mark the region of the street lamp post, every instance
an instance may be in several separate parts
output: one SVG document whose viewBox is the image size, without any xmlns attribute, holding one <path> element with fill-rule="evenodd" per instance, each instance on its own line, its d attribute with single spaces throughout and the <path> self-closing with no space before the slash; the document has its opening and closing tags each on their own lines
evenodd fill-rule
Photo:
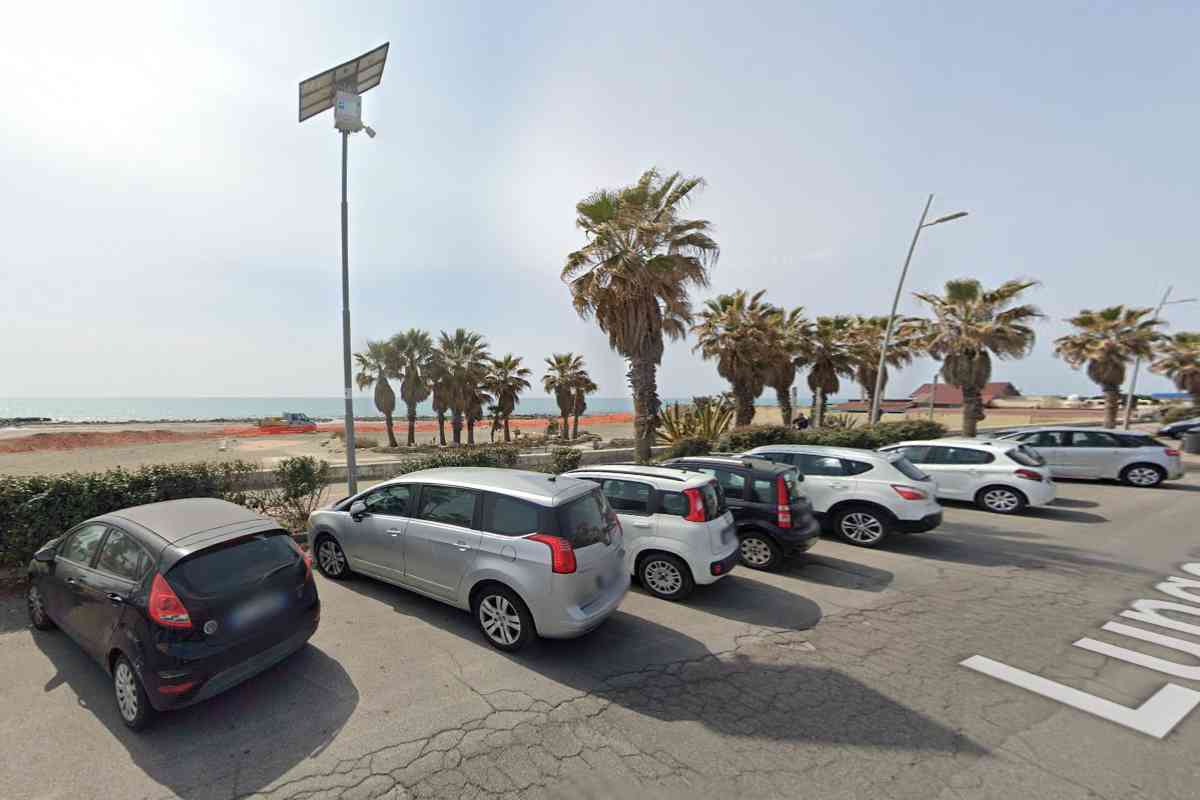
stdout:
<svg viewBox="0 0 1200 800">
<path fill-rule="evenodd" d="M 1141 359 L 1140 355 L 1136 357 L 1130 381 L 1124 412 L 1123 429 L 1130 430 L 1132 413 L 1135 402 L 1135 393 Z M 1168 305 L 1196 302 L 1199 298 L 1186 298 L 1169 302 L 1169 298 L 1174 286 L 1168 286 L 1154 314 L 1153 321 L 1158 322 L 1163 308 Z"/>
<path fill-rule="evenodd" d="M 883 341 L 870 412 L 870 423 L 879 422 L 887 351 L 890 345 L 899 301 L 914 250 L 922 229 L 967 216 L 969 212 L 961 211 L 945 215 L 926 223 L 926 218 L 934 196 L 930 193 L 917 225 L 904 262 L 894 297 Z"/>
<path fill-rule="evenodd" d="M 376 134 L 371 127 L 363 124 L 361 117 L 361 95 L 380 84 L 390 44 L 386 43 L 371 51 L 299 83 L 299 122 L 333 108 L 335 127 L 341 134 L 341 204 L 340 209 L 341 249 L 342 319 L 344 422 L 349 494 L 357 493 L 357 474 L 352 379 L 349 294 L 347 171 L 348 167 L 348 140 L 351 133 L 364 130 L 373 139 Z"/>
</svg>

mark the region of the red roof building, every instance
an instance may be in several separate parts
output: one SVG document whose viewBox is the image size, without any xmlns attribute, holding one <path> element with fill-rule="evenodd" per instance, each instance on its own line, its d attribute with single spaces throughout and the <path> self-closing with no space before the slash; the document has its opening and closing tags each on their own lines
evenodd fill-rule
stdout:
<svg viewBox="0 0 1200 800">
<path fill-rule="evenodd" d="M 909 396 L 915 405 L 928 405 L 930 401 L 930 394 L 933 393 L 933 406 L 961 406 L 963 402 L 963 396 L 960 387 L 949 384 L 940 383 L 935 386 L 927 383 L 922 385 Z M 1014 385 L 1008 382 L 991 382 L 984 386 L 981 393 L 983 401 L 985 405 L 998 398 L 1020 397 L 1021 393 Z"/>
</svg>

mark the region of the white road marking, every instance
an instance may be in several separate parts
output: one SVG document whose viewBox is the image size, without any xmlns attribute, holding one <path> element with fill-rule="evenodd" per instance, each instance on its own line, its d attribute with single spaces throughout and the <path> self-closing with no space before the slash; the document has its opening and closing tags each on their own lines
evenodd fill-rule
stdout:
<svg viewBox="0 0 1200 800">
<path fill-rule="evenodd" d="M 1200 692 L 1169 683 L 1158 690 L 1137 708 L 1130 708 L 991 659 L 980 655 L 975 655 L 962 661 L 961 665 L 1107 720 L 1159 739 L 1164 737 L 1200 703 Z"/>
</svg>

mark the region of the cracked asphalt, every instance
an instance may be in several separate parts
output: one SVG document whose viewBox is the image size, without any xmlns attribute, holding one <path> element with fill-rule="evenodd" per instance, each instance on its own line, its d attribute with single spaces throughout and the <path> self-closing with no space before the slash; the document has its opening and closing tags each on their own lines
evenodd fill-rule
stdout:
<svg viewBox="0 0 1200 800">
<path fill-rule="evenodd" d="M 1109 484 L 1062 483 L 1057 505 L 1010 519 L 951 504 L 943 528 L 865 551 L 828 539 L 775 574 L 742 569 L 681 605 L 658 601 L 634 589 L 612 620 L 582 640 L 543 643 L 513 658 L 485 645 L 466 614 L 366 578 L 338 584 L 321 579 L 323 623 L 310 645 L 288 661 L 208 703 L 161 717 L 146 735 L 131 734 L 120 724 L 105 674 L 61 634 L 32 632 L 19 599 L 0 600 L 0 798 L 419 798 L 671 798 L 723 793 L 749 798 L 1192 798 L 1198 796 L 1200 720 L 1189 717 L 1160 741 L 958 666 L 968 655 L 982 655 L 1134 707 L 1169 680 L 1196 690 L 1199 686 L 1071 646 L 1081 636 L 1104 637 L 1100 627 L 1188 560 L 1199 560 L 1200 473 L 1167 488 L 1146 491 Z M 1167 651 L 1143 644 L 1143 651 L 1168 658 Z"/>
</svg>

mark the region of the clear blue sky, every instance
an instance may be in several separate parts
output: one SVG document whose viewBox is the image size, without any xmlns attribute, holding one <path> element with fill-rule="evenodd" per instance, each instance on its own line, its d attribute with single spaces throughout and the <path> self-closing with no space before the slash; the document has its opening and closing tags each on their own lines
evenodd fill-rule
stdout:
<svg viewBox="0 0 1200 800">
<path fill-rule="evenodd" d="M 409 327 L 480 330 L 498 353 L 514 351 L 538 371 L 550 351 L 582 350 L 605 397 L 625 394 L 624 365 L 594 325 L 576 319 L 558 275 L 565 255 L 581 243 L 572 208 L 589 190 L 632 182 L 648 165 L 705 176 L 709 185 L 691 211 L 712 221 L 722 250 L 711 292 L 763 288 L 773 303 L 805 306 L 809 314 L 887 313 L 897 270 L 926 192 L 936 191 L 935 212 L 969 209 L 970 218 L 927 231 L 914 260 L 910 289 L 936 289 L 948 278 L 973 275 L 990 284 L 1021 275 L 1043 282 L 1031 296 L 1048 314 L 1033 357 L 995 369 L 1025 391 L 1096 391 L 1086 378 L 1051 356 L 1051 341 L 1077 309 L 1121 302 L 1153 306 L 1168 283 L 1182 296 L 1200 294 L 1197 149 L 1200 6 L 1131 3 L 899 4 L 681 4 L 213 3 L 91 4 L 70 12 L 48 3 L 8 7 L 0 43 L 7 98 L 0 113 L 0 218 L 4 236 L 0 396 L 339 395 L 338 140 L 328 116 L 296 124 L 297 81 L 390 39 L 391 51 L 382 86 L 364 97 L 364 115 L 380 136 L 351 140 L 351 259 L 355 345 Z M 663 395 L 680 396 L 722 389 L 713 367 L 690 353 L 690 343 L 668 348 L 660 375 Z M 933 367 L 923 363 L 895 377 L 889 394 L 902 394 L 930 377 Z M 1200 303 L 1170 309 L 1173 329 L 1200 329 Z M 902 311 L 919 311 L 907 293 Z M 1145 388 L 1170 388 L 1156 377 Z"/>
</svg>

